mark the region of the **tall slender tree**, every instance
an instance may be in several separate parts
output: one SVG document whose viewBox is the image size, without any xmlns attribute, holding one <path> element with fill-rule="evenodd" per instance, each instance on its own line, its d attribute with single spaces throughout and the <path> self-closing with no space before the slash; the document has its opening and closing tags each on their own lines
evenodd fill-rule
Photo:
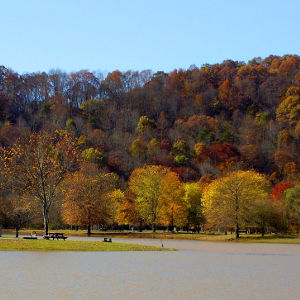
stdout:
<svg viewBox="0 0 300 300">
<path fill-rule="evenodd" d="M 38 200 L 42 208 L 42 212 L 44 221 L 44 232 L 47 236 L 49 227 L 49 213 L 54 202 L 57 199 L 59 186 L 68 173 L 74 171 L 77 167 L 77 153 L 74 140 L 70 134 L 65 131 L 57 131 L 52 135 L 45 132 L 31 134 L 29 138 L 19 142 L 10 148 L 2 149 L 1 157 L 1 161 L 5 173 L 8 177 L 11 190 L 21 195 L 27 194 Z"/>
</svg>

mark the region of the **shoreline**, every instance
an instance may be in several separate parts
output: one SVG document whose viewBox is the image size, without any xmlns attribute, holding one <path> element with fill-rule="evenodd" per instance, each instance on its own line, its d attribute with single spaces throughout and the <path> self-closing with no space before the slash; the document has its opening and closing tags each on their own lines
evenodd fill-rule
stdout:
<svg viewBox="0 0 300 300">
<path fill-rule="evenodd" d="M 187 240 L 209 242 L 218 242 L 241 243 L 263 243 L 286 244 L 300 244 L 300 236 L 293 234 L 267 234 L 263 237 L 258 234 L 241 234 L 241 238 L 235 239 L 235 234 L 223 234 L 215 233 L 217 234 L 197 233 L 173 233 L 159 232 L 153 233 L 149 231 L 141 232 L 131 232 L 109 231 L 94 231 L 89 235 L 87 235 L 86 230 L 52 230 L 64 233 L 66 236 L 75 237 L 87 237 L 101 238 L 105 237 L 118 238 L 143 239 L 168 240 Z M 23 229 L 19 231 L 19 235 L 30 235 L 32 231 L 36 232 L 38 236 L 43 236 L 43 231 L 40 230 Z M 2 236 L 9 235 L 14 236 L 15 231 L 11 229 L 2 229 Z"/>
</svg>

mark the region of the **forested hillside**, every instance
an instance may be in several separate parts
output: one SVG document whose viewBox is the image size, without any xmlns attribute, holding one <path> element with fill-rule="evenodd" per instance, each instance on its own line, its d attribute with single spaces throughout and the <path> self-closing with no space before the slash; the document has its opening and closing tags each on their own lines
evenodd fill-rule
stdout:
<svg viewBox="0 0 300 300">
<path fill-rule="evenodd" d="M 125 72 L 113 71 L 105 76 L 84 70 L 74 73 L 52 70 L 46 73 L 19 74 L 5 67 L 0 67 L 0 145 L 2 154 L 18 145 L 23 149 L 34 136 L 44 137 L 44 144 L 54 138 L 53 145 L 61 145 L 53 136 L 64 133 L 64 142 L 70 138 L 79 157 L 72 167 L 64 169 L 64 174 L 76 171 L 77 186 L 90 184 L 82 179 L 80 172 L 93 176 L 101 171 L 101 175 L 114 173 L 117 191 L 127 197 L 123 206 L 133 203 L 139 192 L 135 190 L 135 176 L 148 166 L 158 166 L 172 174 L 166 179 L 173 183 L 177 180 L 186 187 L 196 183 L 202 186 L 227 175 L 232 171 L 251 171 L 263 174 L 270 185 L 270 193 L 275 186 L 275 199 L 283 191 L 297 184 L 300 167 L 299 154 L 300 130 L 300 56 L 287 55 L 282 57 L 270 56 L 264 59 L 255 58 L 247 63 L 228 60 L 216 65 L 192 66 L 187 70 L 175 70 L 169 73 L 145 71 L 140 72 L 130 71 Z M 2 222 L 9 224 L 13 222 L 3 207 L 8 207 L 12 200 L 5 199 L 13 184 L 3 184 L 2 195 Z M 174 225 L 174 220 L 166 213 L 158 221 L 139 218 L 148 224 Z M 70 220 L 70 213 L 64 212 L 64 217 L 68 224 L 94 225 L 89 223 Z M 64 177 L 64 187 L 72 190 L 72 180 Z M 106 212 L 97 212 L 102 216 L 92 223 L 99 224 Z M 111 222 L 115 222 L 122 217 L 120 212 Z M 176 198 L 184 198 L 184 192 L 178 194 Z M 204 222 L 204 216 L 200 216 L 198 223 Z M 75 207 L 65 203 L 65 208 Z M 161 211 L 168 206 L 162 204 Z M 7 156 L 12 160 L 13 153 Z M 167 172 L 158 171 L 166 176 Z M 179 225 L 187 225 L 180 221 Z M 225 227 L 229 224 L 217 225 Z"/>
</svg>

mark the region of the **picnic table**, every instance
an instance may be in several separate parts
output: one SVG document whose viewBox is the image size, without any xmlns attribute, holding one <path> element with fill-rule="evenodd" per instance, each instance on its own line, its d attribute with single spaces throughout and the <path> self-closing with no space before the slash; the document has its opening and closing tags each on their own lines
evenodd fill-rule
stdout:
<svg viewBox="0 0 300 300">
<path fill-rule="evenodd" d="M 49 240 L 50 239 L 54 240 L 55 239 L 59 240 L 60 239 L 66 240 L 67 238 L 63 233 L 53 232 L 49 232 L 48 235 L 45 235 L 44 238 L 45 239 Z"/>
</svg>

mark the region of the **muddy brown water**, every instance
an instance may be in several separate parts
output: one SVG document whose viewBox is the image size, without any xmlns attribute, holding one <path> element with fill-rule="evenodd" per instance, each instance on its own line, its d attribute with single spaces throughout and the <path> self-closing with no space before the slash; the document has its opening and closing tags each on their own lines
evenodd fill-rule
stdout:
<svg viewBox="0 0 300 300">
<path fill-rule="evenodd" d="M 175 299 L 295 299 L 300 299 L 300 245 L 214 243 L 193 241 L 132 239 L 115 239 L 113 241 L 160 246 L 162 241 L 164 247 L 179 248 L 177 252 L 34 252 L 0 251 L 0 299 Z M 83 238 L 73 237 L 74 240 L 101 240 L 101 238 Z"/>
</svg>

